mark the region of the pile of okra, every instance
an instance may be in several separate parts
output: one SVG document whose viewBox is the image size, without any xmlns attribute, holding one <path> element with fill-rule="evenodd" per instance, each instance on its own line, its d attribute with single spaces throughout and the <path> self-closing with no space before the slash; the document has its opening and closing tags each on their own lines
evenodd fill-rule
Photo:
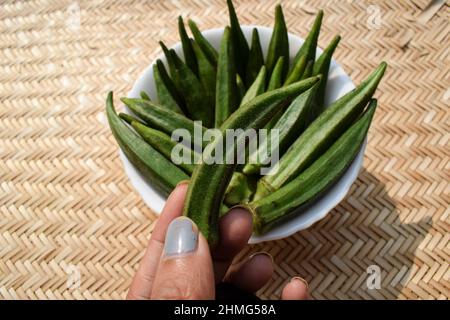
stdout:
<svg viewBox="0 0 450 320">
<path fill-rule="evenodd" d="M 163 194 L 168 195 L 180 181 L 189 180 L 188 192 L 184 207 L 184 214 L 193 220 L 213 247 L 218 242 L 218 219 L 233 206 L 243 206 L 252 212 L 254 233 L 262 234 L 299 213 L 322 195 L 343 175 L 359 151 L 368 131 L 378 102 L 372 97 L 387 67 L 384 61 L 358 86 L 329 105 L 324 105 L 328 74 L 333 54 L 341 38 L 337 35 L 316 59 L 316 49 L 324 12 L 319 11 L 303 44 L 294 57 L 290 58 L 287 28 L 281 5 L 275 7 L 275 21 L 270 42 L 264 58 L 257 28 L 253 29 L 250 41 L 246 40 L 239 23 L 232 1 L 228 0 L 230 26 L 225 27 L 218 51 L 214 48 L 202 34 L 194 21 L 187 21 L 192 37 L 188 35 L 183 19 L 179 16 L 178 25 L 183 53 L 182 57 L 160 41 L 167 63 L 157 60 L 153 66 L 153 70 L 157 99 L 151 100 L 144 91 L 139 98 L 122 98 L 121 100 L 133 114 L 117 114 L 113 105 L 112 93 L 108 94 L 106 108 L 110 128 L 120 147 L 130 161 L 149 182 Z M 271 155 L 266 144 L 261 144 L 244 158 L 247 162 L 239 165 L 229 159 L 237 156 L 234 151 L 249 138 L 244 134 L 235 136 L 232 149 L 224 152 L 222 163 L 208 161 L 216 147 L 225 145 L 225 133 L 227 129 L 258 129 L 278 130 L 278 161 L 274 167 L 266 168 Z M 210 128 L 218 128 L 223 134 L 200 146 L 185 145 L 183 151 L 190 156 L 191 162 L 174 163 L 171 159 L 172 151 L 178 143 L 172 139 L 173 130 L 184 129 L 193 137 L 200 120 L 202 132 Z M 265 167 L 266 174 L 260 174 Z"/>
</svg>

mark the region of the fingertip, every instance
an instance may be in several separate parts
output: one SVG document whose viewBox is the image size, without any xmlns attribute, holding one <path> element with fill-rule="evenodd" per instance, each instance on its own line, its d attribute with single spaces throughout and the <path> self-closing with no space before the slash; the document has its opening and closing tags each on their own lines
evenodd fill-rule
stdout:
<svg viewBox="0 0 450 320">
<path fill-rule="evenodd" d="M 258 252 L 248 257 L 250 258 L 227 276 L 227 281 L 229 281 L 239 288 L 248 292 L 255 292 L 264 286 L 271 278 L 273 274 L 274 270 L 274 266 L 273 259 L 271 255 L 265 252 Z"/>
<path fill-rule="evenodd" d="M 219 227 L 221 240 L 226 247 L 237 247 L 241 248 L 246 245 L 252 233 L 252 228 L 253 222 L 251 214 L 243 208 L 232 208 L 230 212 L 221 218 Z"/>
<path fill-rule="evenodd" d="M 305 300 L 309 299 L 308 282 L 307 284 L 306 280 L 300 277 L 293 277 L 288 284 L 284 287 L 282 291 L 281 298 L 283 300 Z"/>
<path fill-rule="evenodd" d="M 207 241 L 199 231 L 195 223 L 190 219 L 183 216 L 175 219 L 170 223 L 167 231 L 162 258 L 159 261 L 158 269 L 155 278 L 151 297 L 155 299 L 210 299 L 214 298 L 214 276 L 212 262 L 209 247 Z"/>
</svg>

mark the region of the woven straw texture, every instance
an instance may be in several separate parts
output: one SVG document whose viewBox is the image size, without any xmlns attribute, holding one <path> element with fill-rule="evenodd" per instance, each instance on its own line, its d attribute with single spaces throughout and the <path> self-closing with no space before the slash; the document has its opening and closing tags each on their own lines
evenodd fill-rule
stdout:
<svg viewBox="0 0 450 320">
<path fill-rule="evenodd" d="M 179 14 L 195 19 L 202 29 L 223 26 L 229 23 L 224 0 L 180 1 L 71 1 L 6 1 L 0 5 L 0 299 L 119 299 L 124 298 L 157 217 L 146 207 L 125 176 L 118 154 L 118 148 L 105 122 L 104 103 L 107 90 L 114 90 L 116 98 L 127 94 L 136 78 L 160 52 L 157 41 L 163 38 L 169 46 L 178 41 L 176 19 Z M 319 43 L 322 48 L 338 33 L 343 37 L 335 56 L 356 83 L 360 81 L 381 61 L 386 60 L 390 66 L 377 93 L 380 103 L 369 137 L 363 169 L 346 199 L 323 220 L 308 229 L 283 240 L 247 247 L 239 258 L 263 249 L 274 256 L 276 266 L 274 278 L 258 293 L 262 298 L 277 298 L 282 287 L 291 276 L 299 274 L 309 281 L 313 297 L 319 299 L 448 299 L 450 295 L 449 155 L 450 115 L 449 7 L 444 1 L 415 0 L 411 1 L 302 1 L 282 1 L 290 32 L 305 37 L 318 8 L 324 8 L 325 18 Z M 235 5 L 242 24 L 273 25 L 275 3 L 268 1 L 236 1 Z M 370 270 L 381 271 L 380 286 L 371 277 Z"/>
</svg>

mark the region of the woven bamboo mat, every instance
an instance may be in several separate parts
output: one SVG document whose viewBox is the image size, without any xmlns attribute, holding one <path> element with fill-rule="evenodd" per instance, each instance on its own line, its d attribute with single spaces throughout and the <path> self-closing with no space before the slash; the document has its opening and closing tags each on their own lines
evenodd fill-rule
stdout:
<svg viewBox="0 0 450 320">
<path fill-rule="evenodd" d="M 224 0 L 180 1 L 76 1 L 6 1 L 0 4 L 0 297 L 6 299 L 118 299 L 123 298 L 142 255 L 156 218 L 132 188 L 123 171 L 116 144 L 105 123 L 104 102 L 107 90 L 114 90 L 116 97 L 126 94 L 139 74 L 160 52 L 156 41 L 164 38 L 170 46 L 177 41 L 176 17 L 181 14 L 197 20 L 202 29 L 227 25 L 226 5 Z M 337 59 L 357 83 L 382 60 L 386 60 L 390 67 L 377 93 L 380 105 L 370 132 L 364 167 L 346 199 L 324 219 L 309 229 L 283 240 L 248 247 L 240 257 L 261 250 L 267 250 L 275 257 L 276 271 L 270 283 L 259 292 L 262 298 L 277 298 L 282 286 L 290 276 L 299 274 L 307 277 L 314 298 L 398 299 L 419 298 L 449 299 L 450 295 L 449 201 L 450 73 L 449 45 L 450 41 L 449 9 L 445 1 L 416 0 L 412 1 L 302 1 L 282 1 L 290 32 L 305 36 L 318 8 L 325 9 L 325 19 L 319 44 L 323 47 L 339 32 L 343 38 L 336 53 Z M 274 4 L 269 1 L 236 1 L 236 5 L 241 23 L 272 26 Z"/>
</svg>

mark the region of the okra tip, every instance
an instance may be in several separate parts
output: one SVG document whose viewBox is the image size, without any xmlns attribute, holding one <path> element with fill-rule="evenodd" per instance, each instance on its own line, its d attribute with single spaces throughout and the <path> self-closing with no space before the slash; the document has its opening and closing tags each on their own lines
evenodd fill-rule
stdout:
<svg viewBox="0 0 450 320">
<path fill-rule="evenodd" d="M 123 113 L 119 113 L 119 117 L 126 122 L 131 125 L 131 123 L 135 120 L 130 115 Z"/>
<path fill-rule="evenodd" d="M 380 81 L 384 74 L 387 67 L 387 63 L 384 61 L 382 61 L 377 68 L 373 71 L 372 75 L 374 75 L 377 82 L 378 83 Z"/>
<path fill-rule="evenodd" d="M 336 35 L 332 40 L 332 42 L 333 46 L 337 46 L 337 45 L 340 41 L 341 40 L 341 36 L 340 35 Z"/>
<path fill-rule="evenodd" d="M 107 103 L 112 105 L 113 97 L 113 92 L 111 91 L 109 91 L 107 95 Z"/>
<path fill-rule="evenodd" d="M 317 20 L 320 20 L 320 23 L 323 17 L 324 13 L 324 11 L 322 9 L 320 9 L 317 14 L 316 17 Z"/>
<path fill-rule="evenodd" d="M 189 18 L 188 20 L 188 24 L 190 28 L 193 32 L 198 30 L 198 26 L 196 24 L 194 20 L 193 22 L 193 20 Z"/>
<path fill-rule="evenodd" d="M 121 97 L 120 100 L 121 101 L 125 104 L 128 105 L 132 100 L 131 98 L 125 97 Z"/>
</svg>

